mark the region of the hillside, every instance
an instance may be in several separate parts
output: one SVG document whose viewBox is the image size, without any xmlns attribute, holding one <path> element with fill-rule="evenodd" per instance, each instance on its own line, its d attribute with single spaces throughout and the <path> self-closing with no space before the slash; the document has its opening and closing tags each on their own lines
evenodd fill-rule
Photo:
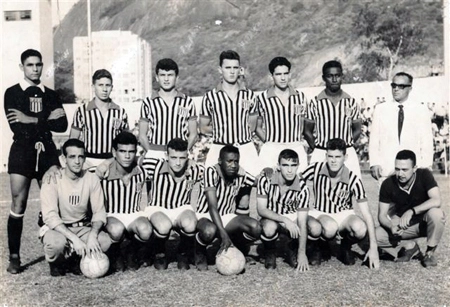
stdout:
<svg viewBox="0 0 450 307">
<path fill-rule="evenodd" d="M 287 56 L 293 64 L 292 76 L 294 85 L 299 87 L 319 85 L 321 81 L 320 69 L 324 61 L 337 58 L 344 63 L 349 83 L 367 81 L 368 77 L 360 77 L 361 63 L 358 59 L 364 38 L 358 34 L 358 26 L 355 22 L 363 9 L 368 7 L 377 13 L 378 23 L 394 8 L 391 0 L 367 1 L 338 0 L 333 1 L 255 0 L 113 0 L 91 0 L 92 31 L 109 30 L 130 30 L 144 38 L 151 44 L 153 65 L 162 57 L 171 57 L 180 64 L 180 88 L 191 95 L 201 95 L 219 81 L 217 71 L 219 52 L 232 48 L 241 54 L 242 64 L 246 69 L 247 82 L 250 88 L 260 91 L 269 85 L 267 64 L 275 56 Z M 400 0 L 395 2 L 395 8 L 404 8 L 408 11 L 401 22 L 392 26 L 401 28 L 403 23 L 408 23 L 421 30 L 420 42 L 422 49 L 399 58 L 397 69 L 406 69 L 417 77 L 428 75 L 431 64 L 435 65 L 443 61 L 443 37 L 441 1 Z M 59 64 L 57 87 L 73 88 L 71 61 L 73 36 L 86 35 L 86 1 L 82 0 L 74 6 L 54 33 L 56 54 L 61 56 L 66 52 L 65 61 L 55 59 Z M 216 25 L 215 20 L 222 20 L 222 25 Z"/>
</svg>

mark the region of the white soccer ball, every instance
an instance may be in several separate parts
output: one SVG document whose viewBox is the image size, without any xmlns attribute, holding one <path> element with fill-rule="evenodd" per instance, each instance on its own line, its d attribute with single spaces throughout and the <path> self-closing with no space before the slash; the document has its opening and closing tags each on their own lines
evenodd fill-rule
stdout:
<svg viewBox="0 0 450 307">
<path fill-rule="evenodd" d="M 241 273 L 245 267 L 246 261 L 245 257 L 240 250 L 232 246 L 227 249 L 227 251 L 220 254 L 216 256 L 216 262 L 217 270 L 223 275 L 233 275 Z"/>
<path fill-rule="evenodd" d="M 107 273 L 110 264 L 109 259 L 104 253 L 101 253 L 98 257 L 98 259 L 94 257 L 91 257 L 87 255 L 81 259 L 80 266 L 81 271 L 83 275 L 89 278 L 98 278 L 103 276 Z"/>
</svg>

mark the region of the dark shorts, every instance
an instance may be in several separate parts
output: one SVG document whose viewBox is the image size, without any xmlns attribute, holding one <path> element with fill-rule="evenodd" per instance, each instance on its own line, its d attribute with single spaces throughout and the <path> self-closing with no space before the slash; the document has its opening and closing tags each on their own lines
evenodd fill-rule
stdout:
<svg viewBox="0 0 450 307">
<path fill-rule="evenodd" d="M 16 140 L 12 145 L 10 151 L 8 165 L 8 174 L 19 174 L 31 179 L 36 178 L 37 180 L 41 180 L 45 172 L 53 165 L 60 165 L 59 163 L 58 152 L 53 142 L 46 141 L 42 142 L 45 150 L 39 154 L 38 166 L 36 172 L 37 150 L 35 147 L 35 142 L 31 140 Z"/>
</svg>

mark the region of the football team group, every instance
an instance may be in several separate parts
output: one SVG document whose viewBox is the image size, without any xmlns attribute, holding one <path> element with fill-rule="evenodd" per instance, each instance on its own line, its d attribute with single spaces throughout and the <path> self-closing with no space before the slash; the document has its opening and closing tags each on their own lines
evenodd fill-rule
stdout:
<svg viewBox="0 0 450 307">
<path fill-rule="evenodd" d="M 166 244 L 174 231 L 180 239 L 175 253 L 178 269 L 187 270 L 192 264 L 199 270 L 208 270 L 207 248 L 217 239 L 219 243 L 218 256 L 232 246 L 241 250 L 250 262 L 249 246 L 259 239 L 262 243 L 262 257 L 266 269 L 276 269 L 280 235 L 285 236 L 285 260 L 294 270 L 305 271 L 335 256 L 346 265 L 355 264 L 356 258 L 351 246 L 359 242 L 365 253 L 361 260 L 371 269 L 378 269 L 383 255 L 401 263 L 418 257 L 424 267 L 437 266 L 435 252 L 444 230 L 445 215 L 442 209 L 439 189 L 430 169 L 432 162 L 431 124 L 422 106 L 409 98 L 413 77 L 405 72 L 396 73 L 391 82 L 393 100 L 376 106 L 370 144 L 371 173 L 380 184 L 376 224 L 369 207 L 354 146 L 361 132 L 360 107 L 352 97 L 341 89 L 343 69 L 339 61 L 327 61 L 322 68 L 323 90 L 311 100 L 290 85 L 291 63 L 285 57 L 276 57 L 267 65 L 274 85 L 257 96 L 246 87 L 239 54 L 231 50 L 221 52 L 218 64 L 220 83 L 204 95 L 198 115 L 192 98 L 176 90 L 179 68 L 172 59 L 161 59 L 156 66 L 156 79 L 160 88 L 142 102 L 138 138 L 130 132 L 126 111 L 109 98 L 114 85 L 112 75 L 105 69 L 96 70 L 92 77 L 93 100 L 79 106 L 74 115 L 69 138 L 62 146 L 60 158 L 50 132 L 66 132 L 68 122 L 62 103 L 54 91 L 42 85 L 40 79 L 43 67 L 42 56 L 37 50 L 28 49 L 22 53 L 20 67 L 25 77 L 5 92 L 4 107 L 9 125 L 14 135 L 8 163 L 12 200 L 7 226 L 10 257 L 7 271 L 12 274 L 21 273 L 20 246 L 23 224 L 31 180 L 36 177 L 41 189 L 41 218 L 40 239 L 52 276 L 61 276 L 69 272 L 78 273 L 80 258 L 107 254 L 111 262 L 111 271 L 135 270 L 142 266 L 153 266 L 159 270 L 167 270 L 170 256 Z M 203 165 L 188 157 L 200 134 L 210 137 L 213 142 Z M 417 243 L 418 237 L 426 237 L 427 246 L 421 251 Z M 263 143 L 258 153 L 253 141 L 256 134 Z M 143 190 L 147 188 L 147 205 L 142 209 L 141 202 Z M 258 216 L 250 215 L 250 204 L 255 202 Z M 137 158 L 138 142 L 146 152 Z M 312 181 L 311 194 L 307 181 Z"/>
</svg>

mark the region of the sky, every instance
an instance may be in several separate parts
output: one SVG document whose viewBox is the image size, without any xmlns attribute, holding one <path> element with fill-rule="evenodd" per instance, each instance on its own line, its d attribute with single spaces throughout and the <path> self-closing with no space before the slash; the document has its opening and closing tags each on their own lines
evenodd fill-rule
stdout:
<svg viewBox="0 0 450 307">
<path fill-rule="evenodd" d="M 79 1 L 80 0 L 51 0 L 52 2 L 52 16 L 53 26 L 57 26 L 63 19 L 65 15 L 69 12 L 73 5 Z"/>
</svg>

